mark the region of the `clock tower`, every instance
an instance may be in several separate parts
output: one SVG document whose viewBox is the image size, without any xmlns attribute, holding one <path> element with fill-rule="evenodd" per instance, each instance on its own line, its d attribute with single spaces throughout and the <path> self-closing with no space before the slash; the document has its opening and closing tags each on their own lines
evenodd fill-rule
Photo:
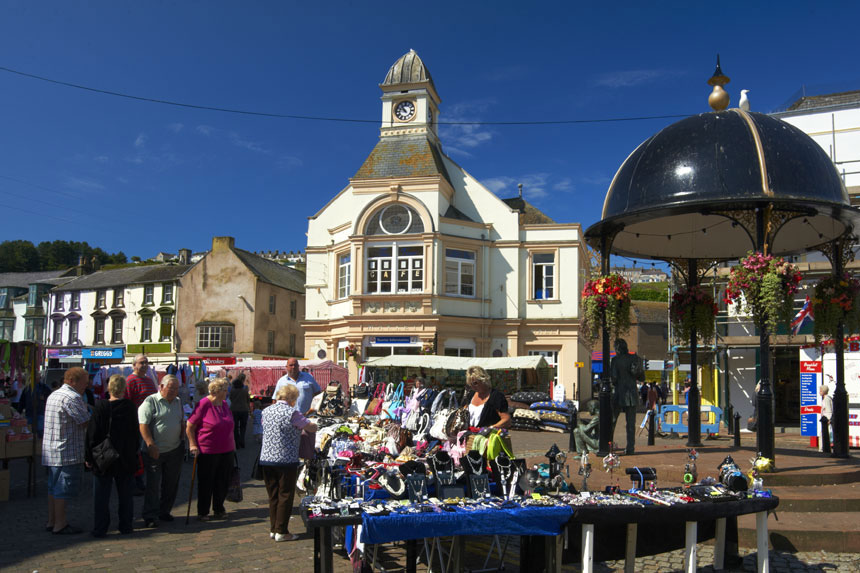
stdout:
<svg viewBox="0 0 860 573">
<path fill-rule="evenodd" d="M 381 138 L 403 135 L 425 135 L 432 141 L 438 143 L 437 129 L 439 97 L 429 72 L 415 50 L 410 50 L 392 65 L 380 87 L 383 91 L 381 133 Z"/>
</svg>

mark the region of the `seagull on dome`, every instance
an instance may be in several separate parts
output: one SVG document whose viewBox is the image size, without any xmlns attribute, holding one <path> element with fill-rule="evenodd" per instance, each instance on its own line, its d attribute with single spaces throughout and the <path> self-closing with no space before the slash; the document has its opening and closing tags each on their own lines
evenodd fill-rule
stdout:
<svg viewBox="0 0 860 573">
<path fill-rule="evenodd" d="M 738 106 L 741 109 L 745 111 L 750 111 L 750 105 L 749 100 L 747 95 L 750 90 L 744 89 L 740 92 L 741 94 Z"/>
</svg>

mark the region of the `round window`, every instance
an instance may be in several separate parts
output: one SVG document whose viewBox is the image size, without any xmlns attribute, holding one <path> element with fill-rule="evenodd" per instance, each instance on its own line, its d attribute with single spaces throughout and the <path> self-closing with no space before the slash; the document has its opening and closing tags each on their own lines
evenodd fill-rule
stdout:
<svg viewBox="0 0 860 573">
<path fill-rule="evenodd" d="M 412 215 L 409 209 L 402 205 L 394 204 L 386 207 L 379 213 L 379 223 L 382 230 L 387 234 L 403 234 L 410 228 L 412 221 Z"/>
</svg>

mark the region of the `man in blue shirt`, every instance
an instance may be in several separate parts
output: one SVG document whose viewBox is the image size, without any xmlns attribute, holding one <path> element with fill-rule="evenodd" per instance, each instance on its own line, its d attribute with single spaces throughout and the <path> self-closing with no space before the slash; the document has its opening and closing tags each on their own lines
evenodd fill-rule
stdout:
<svg viewBox="0 0 860 573">
<path fill-rule="evenodd" d="M 307 416 L 311 413 L 311 403 L 315 395 L 323 391 L 313 377 L 307 372 L 301 372 L 299 366 L 299 361 L 295 358 L 290 358 L 287 362 L 287 374 L 279 379 L 273 392 L 272 399 L 275 400 L 275 396 L 280 388 L 287 384 L 295 385 L 299 390 L 299 396 L 297 400 L 296 406 L 301 413 Z"/>
</svg>

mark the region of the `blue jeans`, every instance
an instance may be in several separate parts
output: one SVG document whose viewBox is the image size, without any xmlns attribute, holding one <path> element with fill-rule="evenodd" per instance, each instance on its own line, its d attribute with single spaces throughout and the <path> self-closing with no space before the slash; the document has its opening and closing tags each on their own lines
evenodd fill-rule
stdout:
<svg viewBox="0 0 860 573">
<path fill-rule="evenodd" d="M 160 516 L 170 514 L 176 498 L 183 461 L 184 448 L 180 446 L 167 452 L 160 452 L 158 459 L 152 459 L 144 450 L 143 457 L 146 479 L 146 487 L 143 511 L 143 518 L 154 520 Z"/>
<path fill-rule="evenodd" d="M 133 509 L 134 478 L 133 474 L 122 474 L 114 476 L 93 474 L 94 521 L 93 533 L 103 535 L 107 533 L 110 525 L 110 518 L 109 509 L 112 486 L 115 482 L 118 496 L 118 528 L 120 532 L 127 533 L 132 531 Z"/>
</svg>

